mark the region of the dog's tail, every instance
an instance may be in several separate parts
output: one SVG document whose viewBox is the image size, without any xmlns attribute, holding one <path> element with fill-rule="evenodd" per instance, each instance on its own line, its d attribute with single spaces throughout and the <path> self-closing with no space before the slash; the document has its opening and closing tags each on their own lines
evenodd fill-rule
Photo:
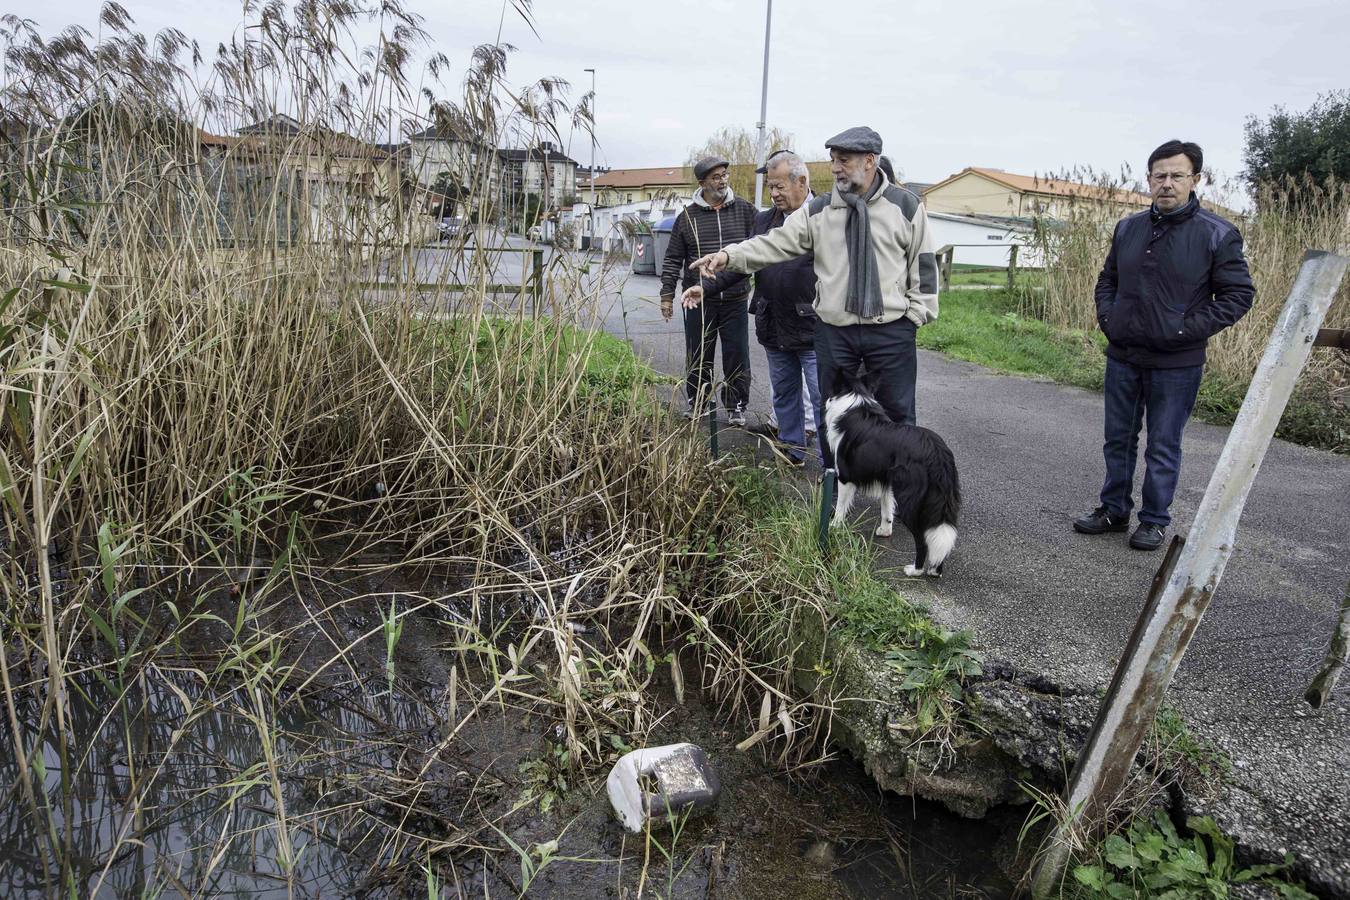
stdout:
<svg viewBox="0 0 1350 900">
<path fill-rule="evenodd" d="M 924 517 L 924 539 L 927 546 L 925 569 L 931 572 L 941 566 L 954 547 L 957 537 L 957 526 L 962 501 L 960 485 L 954 457 L 949 448 L 939 438 L 925 502 Z"/>
<path fill-rule="evenodd" d="M 924 533 L 924 538 L 927 548 L 927 554 L 924 566 L 925 570 L 931 572 L 942 565 L 954 547 L 957 537 L 957 528 L 953 525 L 944 523 L 927 529 Z"/>
</svg>

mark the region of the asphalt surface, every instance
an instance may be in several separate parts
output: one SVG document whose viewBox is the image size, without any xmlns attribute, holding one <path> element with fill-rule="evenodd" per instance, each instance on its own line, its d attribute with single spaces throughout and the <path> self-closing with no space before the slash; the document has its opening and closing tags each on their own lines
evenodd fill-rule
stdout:
<svg viewBox="0 0 1350 900">
<path fill-rule="evenodd" d="M 1350 572 L 1350 458 L 1276 441 L 1269 450 L 1243 514 L 1234 551 L 1210 609 L 1200 625 L 1168 696 L 1197 735 L 1219 746 L 1233 761 L 1233 775 L 1213 800 L 1192 800 L 1194 811 L 1213 815 L 1243 848 L 1267 858 L 1294 852 L 1300 872 L 1319 893 L 1350 897 L 1350 684 L 1344 682 L 1323 708 L 1314 712 L 1301 698 L 1327 647 Z M 904 594 L 930 603 L 939 619 L 973 631 L 988 654 L 1064 686 L 1105 688 L 1163 555 L 1131 550 L 1125 533 L 1090 537 L 1072 532 L 1071 519 L 1095 507 L 1102 478 L 1100 394 L 1036 379 L 1006 375 L 921 350 L 917 402 L 919 422 L 943 435 L 955 453 L 965 494 L 959 541 L 942 580 L 904 579 L 897 570 L 912 559 L 912 541 L 903 528 L 881 543 L 890 576 Z M 659 280 L 629 275 L 610 284 L 604 327 L 627 340 L 661 372 L 682 374 L 683 349 L 679 319 L 663 322 L 657 308 Z M 1186 533 L 1229 431 L 1194 421 L 1186 429 L 1180 485 L 1173 506 L 1173 530 Z M 751 418 L 769 414 L 765 357 L 752 340 L 753 380 Z M 853 524 L 870 530 L 871 509 Z"/>
</svg>

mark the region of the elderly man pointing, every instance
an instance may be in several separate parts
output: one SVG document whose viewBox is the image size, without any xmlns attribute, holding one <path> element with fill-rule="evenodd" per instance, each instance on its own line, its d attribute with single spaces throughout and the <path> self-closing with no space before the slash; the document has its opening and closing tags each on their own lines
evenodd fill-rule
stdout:
<svg viewBox="0 0 1350 900">
<path fill-rule="evenodd" d="M 806 253 L 813 253 L 817 290 L 815 344 L 821 389 L 828 393 L 835 383 L 835 372 L 856 372 L 862 365 L 877 384 L 877 398 L 894 421 L 915 423 L 916 330 L 938 315 L 937 267 L 926 215 L 917 195 L 892 184 L 878 168 L 877 159 L 882 150 L 882 137 L 868 127 L 855 127 L 827 140 L 835 183 L 832 193 L 818 196 L 789 216 L 780 228 L 704 256 L 694 262 L 708 277 L 723 269 L 748 274 Z M 827 468 L 834 464 L 823 434 L 821 442 Z"/>
</svg>

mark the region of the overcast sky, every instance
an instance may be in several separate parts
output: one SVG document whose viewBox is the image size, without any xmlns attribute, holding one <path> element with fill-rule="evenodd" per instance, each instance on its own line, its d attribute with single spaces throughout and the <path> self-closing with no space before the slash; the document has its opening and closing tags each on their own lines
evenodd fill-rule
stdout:
<svg viewBox="0 0 1350 900">
<path fill-rule="evenodd" d="M 1127 161 L 1139 175 L 1149 150 L 1171 136 L 1197 141 L 1205 148 L 1207 164 L 1224 176 L 1240 174 L 1245 117 L 1268 114 L 1275 105 L 1304 110 L 1322 92 L 1350 87 L 1350 4 L 1342 0 L 1176 3 L 1051 0 L 1037 3 L 778 0 L 773 5 L 767 122 L 790 132 L 809 159 L 823 156 L 823 140 L 845 127 L 866 123 L 879 131 L 905 179 L 934 182 L 971 164 L 1026 174 L 1051 173 L 1082 165 L 1116 172 Z M 516 46 L 507 75 L 517 85 L 551 74 L 570 80 L 576 98 L 590 87 L 587 66 L 597 69 L 599 164 L 618 168 L 676 164 L 721 125 L 755 126 L 759 111 L 765 18 L 765 0 L 573 0 L 534 0 L 535 35 L 515 13 L 490 0 L 404 0 L 424 18 L 434 46 L 463 69 L 473 45 L 502 38 Z M 241 4 L 219 0 L 121 0 L 144 32 L 174 25 L 209 48 L 234 33 L 242 19 Z M 69 23 L 96 26 L 96 0 L 52 0 L 20 9 L 49 35 Z M 589 161 L 589 142 L 578 134 L 570 154 L 584 164 Z"/>
</svg>

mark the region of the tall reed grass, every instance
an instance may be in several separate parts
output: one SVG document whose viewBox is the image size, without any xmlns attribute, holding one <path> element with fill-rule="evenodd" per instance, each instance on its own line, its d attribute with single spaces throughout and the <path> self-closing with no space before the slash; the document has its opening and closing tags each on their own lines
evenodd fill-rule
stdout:
<svg viewBox="0 0 1350 900">
<path fill-rule="evenodd" d="M 507 848 L 491 836 L 520 805 L 496 787 L 453 809 L 427 800 L 473 723 L 508 710 L 557 722 L 555 762 L 573 779 L 646 739 L 654 726 L 653 673 L 663 664 L 680 686 L 687 666 L 785 765 L 810 757 L 824 699 L 798 696 L 788 635 L 794 616 L 823 615 L 831 576 L 822 562 L 792 558 L 810 542 L 809 523 L 742 540 L 757 524 L 695 436 L 671 426 L 640 366 L 609 367 L 593 328 L 605 274 L 558 254 L 543 282 L 496 294 L 505 255 L 485 250 L 482 230 L 429 253 L 423 191 L 408 175 L 389 137 L 437 121 L 468 137 L 484 158 L 500 144 L 589 126 L 588 97 L 572 108 L 557 78 L 516 89 L 505 78 L 509 47 L 478 47 L 455 102 L 423 88 L 450 70 L 443 55 L 412 71 L 428 41 L 418 18 L 391 0 L 376 7 L 306 1 L 251 9 L 249 23 L 210 60 L 179 31 L 143 37 L 120 5 L 105 5 L 99 37 L 73 27 L 51 37 L 12 15 L 0 20 L 4 72 L 0 199 L 0 591 L 3 595 L 0 684 L 7 741 L 0 768 L 23 809 L 3 822 L 13 844 L 32 847 L 7 889 L 72 895 L 209 894 L 236 862 L 297 894 L 326 844 L 368 860 L 367 886 L 456 879 L 466 859 L 490 861 Z M 351 685 L 391 695 L 387 712 L 320 750 L 295 721 Z M 435 634 L 438 681 L 408 681 L 409 623 Z M 490 221 L 500 193 L 489 165 L 466 172 L 477 220 Z M 437 723 L 434 734 L 399 725 L 392 696 L 401 692 Z M 201 828 L 185 849 L 168 836 L 173 827 Z M 351 35 L 374 24 L 377 41 L 358 47 Z"/>
</svg>

